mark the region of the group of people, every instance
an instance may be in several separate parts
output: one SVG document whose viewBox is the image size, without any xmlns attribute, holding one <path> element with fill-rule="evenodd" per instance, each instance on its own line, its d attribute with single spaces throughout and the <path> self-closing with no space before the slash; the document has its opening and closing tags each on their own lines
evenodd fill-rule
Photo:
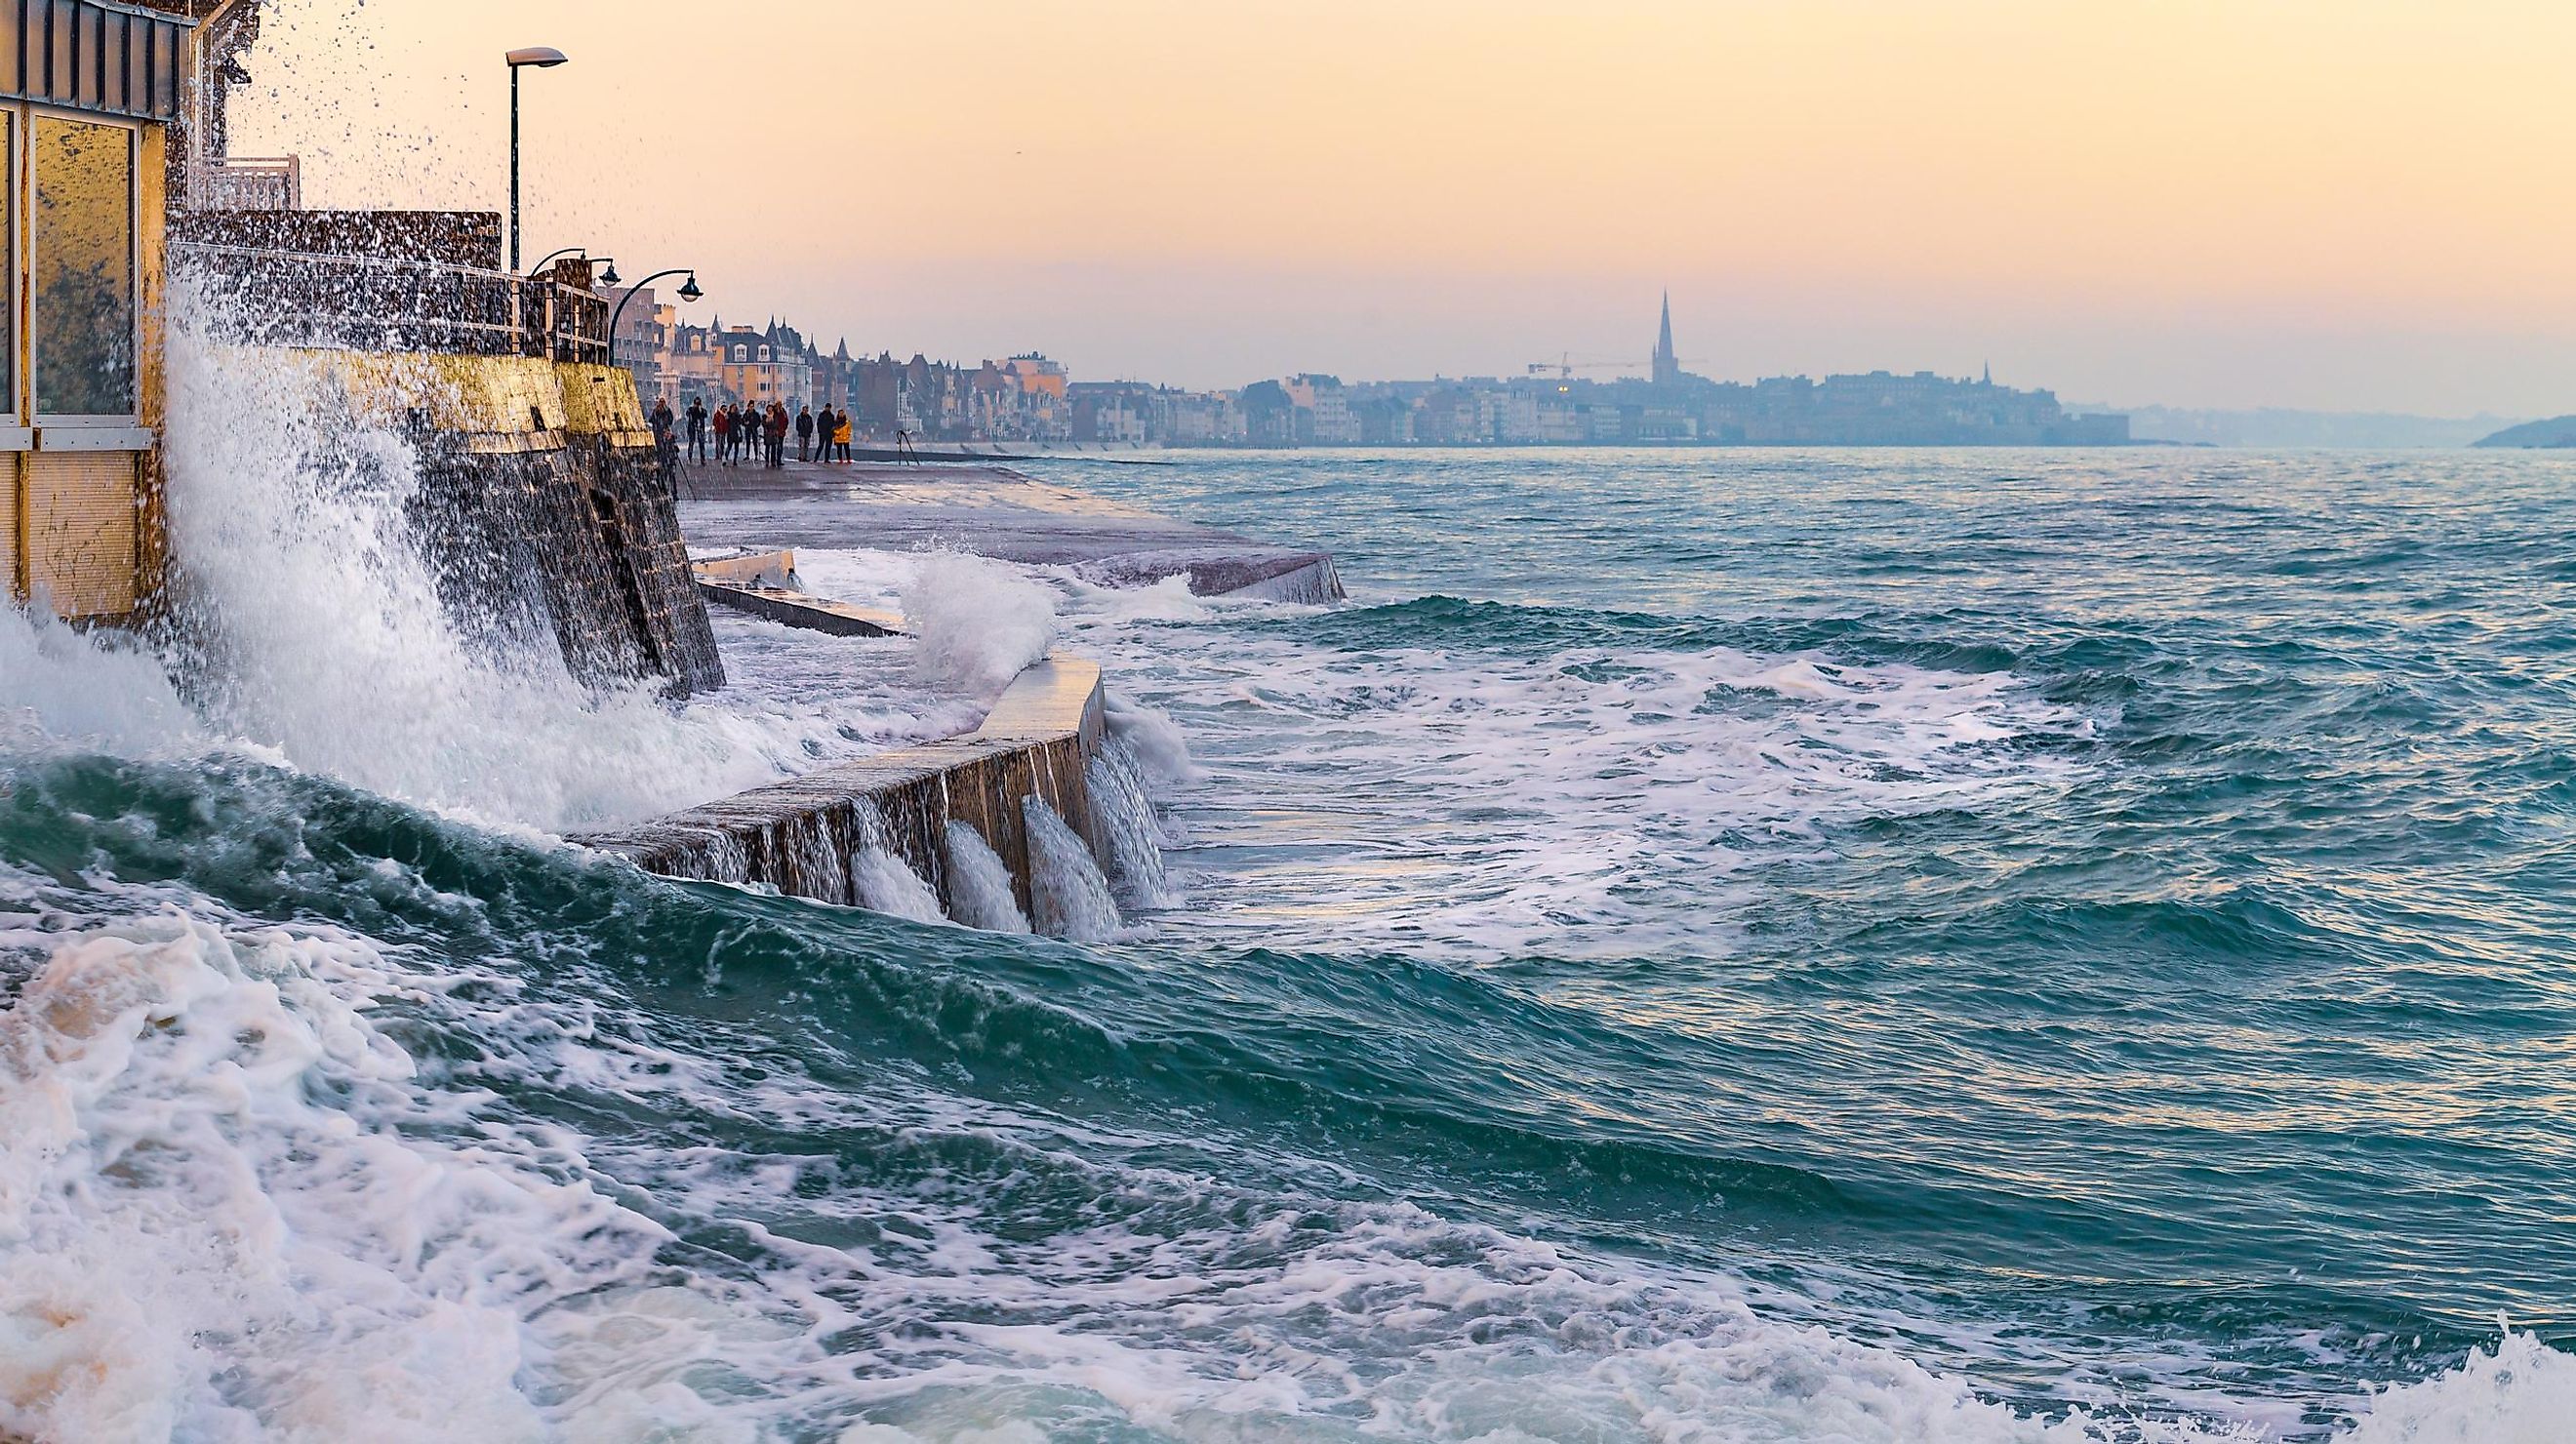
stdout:
<svg viewBox="0 0 2576 1444">
<path fill-rule="evenodd" d="M 691 398 L 685 419 L 690 460 L 707 463 L 711 434 L 716 460 L 730 466 L 758 455 L 761 463 L 773 469 L 784 465 L 786 439 L 791 433 L 796 437 L 798 461 L 851 462 L 852 422 L 849 412 L 826 406 L 819 411 L 801 404 L 792 418 L 783 404 L 774 401 L 767 406 L 727 404 L 711 413 L 698 398 Z M 668 416 L 667 403 L 657 404 L 657 416 Z M 656 421 L 656 433 L 664 431 L 664 422 Z"/>
</svg>

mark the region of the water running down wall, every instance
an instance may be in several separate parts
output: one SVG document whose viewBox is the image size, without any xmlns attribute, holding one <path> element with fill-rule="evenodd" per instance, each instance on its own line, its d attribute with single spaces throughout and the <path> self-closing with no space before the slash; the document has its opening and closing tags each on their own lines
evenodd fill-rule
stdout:
<svg viewBox="0 0 2576 1444">
<path fill-rule="evenodd" d="M 852 761 L 691 809 L 642 826 L 572 839 L 665 876 L 772 886 L 789 895 L 846 905 L 872 906 L 856 859 L 874 852 L 893 855 L 934 891 L 950 918 L 1000 917 L 982 873 L 961 882 L 951 840 L 962 827 L 999 861 L 1009 878 L 1017 915 L 1066 936 L 1096 937 L 1106 932 L 1094 907 L 1064 901 L 1085 895 L 1080 881 L 1068 881 L 1065 849 L 1048 845 L 1068 828 L 1090 860 L 1116 861 L 1130 854 L 1151 820 L 1127 817 L 1127 797 L 1096 798 L 1090 780 L 1101 758 L 1118 755 L 1108 734 L 1099 666 L 1059 653 L 1021 672 L 976 733 Z M 1158 867 L 1144 886 L 1159 889 Z"/>
</svg>

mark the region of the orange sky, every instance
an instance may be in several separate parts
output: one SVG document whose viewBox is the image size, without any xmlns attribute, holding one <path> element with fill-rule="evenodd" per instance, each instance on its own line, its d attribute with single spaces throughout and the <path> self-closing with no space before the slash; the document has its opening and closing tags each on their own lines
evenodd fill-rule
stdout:
<svg viewBox="0 0 2576 1444">
<path fill-rule="evenodd" d="M 236 149 L 303 151 L 314 202 L 498 206 L 503 195 L 507 47 L 552 43 L 575 63 L 528 79 L 531 252 L 584 240 L 628 269 L 691 262 L 728 320 L 782 314 L 859 347 L 971 358 L 1038 346 L 1087 375 L 1230 384 L 1300 368 L 1364 376 L 1514 372 L 1541 358 L 1641 359 L 1659 287 L 1671 285 L 1684 354 L 1706 375 L 1994 364 L 1998 378 L 2086 400 L 2538 414 L 2576 410 L 2576 107 L 2565 102 L 2576 6 L 2527 0 L 2144 0 L 2120 5 L 2062 0 L 1312 0 L 1293 7 L 1201 0 L 882 5 L 864 1 L 276 0 Z"/>
</svg>

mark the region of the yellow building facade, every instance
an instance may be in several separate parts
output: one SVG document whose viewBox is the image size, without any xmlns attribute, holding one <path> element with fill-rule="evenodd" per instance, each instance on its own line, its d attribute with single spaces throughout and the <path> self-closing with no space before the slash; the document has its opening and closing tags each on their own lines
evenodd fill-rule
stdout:
<svg viewBox="0 0 2576 1444">
<path fill-rule="evenodd" d="M 7 170 L 0 223 L 12 280 L 0 318 L 7 340 L 0 357 L 0 579 L 10 597 L 86 621 L 127 619 L 148 601 L 161 568 L 158 438 L 163 421 L 163 330 L 170 133 L 187 87 L 194 26 L 181 0 L 157 7 L 106 0 L 11 0 L 0 6 L 0 160 Z"/>
</svg>

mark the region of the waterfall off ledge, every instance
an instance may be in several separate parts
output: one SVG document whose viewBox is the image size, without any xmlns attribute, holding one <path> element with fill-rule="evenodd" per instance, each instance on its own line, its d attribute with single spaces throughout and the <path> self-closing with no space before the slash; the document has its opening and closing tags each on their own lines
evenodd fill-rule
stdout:
<svg viewBox="0 0 2576 1444">
<path fill-rule="evenodd" d="M 1021 917 L 1036 914 L 1028 803 L 1041 804 L 1075 831 L 1096 856 L 1107 847 L 1090 795 L 1086 767 L 1105 745 L 1105 710 L 1100 666 L 1086 659 L 1057 652 L 1019 673 L 976 732 L 844 763 L 615 832 L 574 836 L 573 841 L 664 876 L 773 886 L 784 894 L 844 905 L 865 905 L 855 860 L 873 846 L 891 851 L 936 892 L 950 916 L 964 916 L 948 849 L 951 824 L 969 827 L 1006 868 Z"/>
</svg>

